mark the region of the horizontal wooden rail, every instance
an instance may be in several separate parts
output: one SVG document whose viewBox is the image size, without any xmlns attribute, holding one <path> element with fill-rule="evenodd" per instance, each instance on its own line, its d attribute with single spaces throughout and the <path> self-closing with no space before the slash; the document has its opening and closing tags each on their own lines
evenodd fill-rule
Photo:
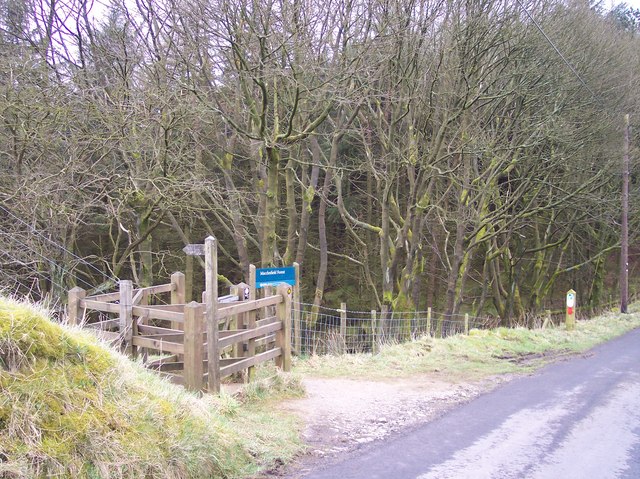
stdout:
<svg viewBox="0 0 640 479">
<path fill-rule="evenodd" d="M 275 323 L 269 324 L 253 329 L 241 330 L 221 331 L 218 342 L 219 348 L 224 348 L 231 345 L 261 336 L 269 334 L 282 329 L 282 322 L 277 322 Z"/>
<path fill-rule="evenodd" d="M 172 292 L 174 288 L 173 284 L 170 283 L 143 288 L 135 289 L 133 291 L 134 297 L 140 294 L 146 293 L 147 294 L 158 294 L 166 292 Z M 113 293 L 107 293 L 90 296 L 88 296 L 84 299 L 95 301 L 108 302 L 116 301 L 120 299 L 120 294 L 118 291 Z"/>
<path fill-rule="evenodd" d="M 280 295 L 277 295 L 251 301 L 246 301 L 239 303 L 227 305 L 221 305 L 217 312 L 217 317 L 220 319 L 224 319 L 234 315 L 257 310 L 269 306 L 276 305 L 284 301 L 283 297 Z"/>
<path fill-rule="evenodd" d="M 279 321 L 277 317 L 276 316 L 272 316 L 256 321 L 256 326 L 258 327 L 263 326 L 274 323 Z"/>
<path fill-rule="evenodd" d="M 243 357 L 238 357 L 234 358 L 220 358 L 219 362 L 221 366 L 226 366 L 234 364 L 245 359 L 247 359 Z"/>
<path fill-rule="evenodd" d="M 164 328 L 156 326 L 142 325 L 138 325 L 138 333 L 141 335 L 165 334 L 184 334 L 184 331 L 178 330 L 168 328 Z"/>
<path fill-rule="evenodd" d="M 226 366 L 220 368 L 220 376 L 221 378 L 238 372 L 250 367 L 280 356 L 282 352 L 281 348 L 275 348 L 273 349 L 239 361 L 238 361 L 233 364 Z"/>
<path fill-rule="evenodd" d="M 184 362 L 180 361 L 175 361 L 171 362 L 166 362 L 160 363 L 156 365 L 151 366 L 147 365 L 147 368 L 159 371 L 169 372 L 174 371 L 180 371 L 184 370 Z"/>
<path fill-rule="evenodd" d="M 140 306 L 132 306 L 132 312 L 134 316 L 145 316 L 150 319 L 168 320 L 177 323 L 184 323 L 184 313 L 180 313 L 171 311 L 167 311 L 163 310 Z"/>
<path fill-rule="evenodd" d="M 221 371 L 221 377 L 227 376 L 251 366 L 270 360 L 280 355 L 282 351 L 278 348 L 257 355 L 253 357 L 245 358 L 226 358 L 220 359 Z M 147 365 L 147 367 L 159 372 L 168 373 L 182 371 L 184 368 L 184 363 L 181 361 L 170 361 L 168 362 L 157 362 L 154 364 Z M 162 375 L 172 380 L 178 375 L 173 374 L 164 374 Z M 207 366 L 207 362 L 205 359 L 204 364 L 205 371 Z"/>
<path fill-rule="evenodd" d="M 266 336 L 262 338 L 255 341 L 255 343 L 256 347 L 267 346 L 271 344 L 272 343 L 276 342 L 276 338 L 275 334 L 267 336 Z"/>
<path fill-rule="evenodd" d="M 163 364 L 177 361 L 178 357 L 177 355 L 171 355 L 173 356 L 169 356 L 158 359 L 148 363 L 146 365 L 147 368 L 155 368 L 160 366 Z"/>
<path fill-rule="evenodd" d="M 120 295 L 119 291 L 114 293 L 108 293 L 91 296 L 88 296 L 84 299 L 89 300 L 107 302 L 119 300 L 120 296 Z"/>
<path fill-rule="evenodd" d="M 184 345 L 180 343 L 176 343 L 167 341 L 153 339 L 145 337 L 137 336 L 133 336 L 132 340 L 132 344 L 136 346 L 177 354 L 184 354 Z"/>
<path fill-rule="evenodd" d="M 141 335 L 135 337 L 138 337 L 152 339 L 171 342 L 176 343 L 182 343 L 184 340 L 184 333 L 180 333 L 168 334 L 163 334 Z"/>
<path fill-rule="evenodd" d="M 134 294 L 137 291 L 141 290 L 146 292 L 149 294 L 156 294 L 173 291 L 173 286 L 171 283 L 167 283 L 169 284 L 166 284 L 154 286 L 143 288 L 138 289 L 140 290 L 134 290 Z"/>
<path fill-rule="evenodd" d="M 178 312 L 182 313 L 184 310 L 185 304 L 168 304 L 164 305 L 146 305 L 142 307 L 144 307 L 151 310 L 166 311 L 173 312 Z"/>
<path fill-rule="evenodd" d="M 119 304 L 85 299 L 86 300 L 80 300 L 80 306 L 83 308 L 95 310 L 103 312 L 113 313 L 118 314 L 120 310 L 119 308 Z"/>
</svg>

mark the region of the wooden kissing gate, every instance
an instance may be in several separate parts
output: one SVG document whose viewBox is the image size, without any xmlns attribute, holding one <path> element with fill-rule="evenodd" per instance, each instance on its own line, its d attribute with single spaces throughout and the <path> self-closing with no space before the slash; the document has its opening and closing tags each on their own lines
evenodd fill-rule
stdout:
<svg viewBox="0 0 640 479">
<path fill-rule="evenodd" d="M 147 357 L 150 351 L 160 356 L 145 365 L 194 391 L 206 390 L 219 393 L 222 378 L 245 371 L 248 379 L 255 365 L 273 359 L 282 370 L 289 371 L 291 367 L 291 289 L 288 285 L 279 285 L 275 294 L 256 299 L 255 288 L 243 283 L 232 287 L 232 295 L 218 297 L 217 266 L 217 245 L 215 237 L 205 239 L 205 290 L 202 303 L 194 302 L 185 305 L 185 276 L 181 273 L 173 273 L 170 284 L 134 289 L 131 280 L 120 280 L 118 292 L 88 296 L 83 288 L 76 287 L 69 291 L 69 323 L 90 329 L 103 339 L 119 345 L 122 351 L 134 357 L 141 352 Z M 150 305 L 150 297 L 170 293 L 170 304 Z M 96 322 L 87 322 L 87 311 L 98 311 L 112 316 L 102 317 Z M 252 264 L 252 277 L 255 278 L 255 268 Z M 229 329 L 219 330 L 226 325 Z"/>
</svg>

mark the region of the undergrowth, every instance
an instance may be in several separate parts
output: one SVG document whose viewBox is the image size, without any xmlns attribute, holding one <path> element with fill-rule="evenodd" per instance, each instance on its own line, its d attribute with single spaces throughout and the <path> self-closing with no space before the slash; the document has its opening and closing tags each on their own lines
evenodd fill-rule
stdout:
<svg viewBox="0 0 640 479">
<path fill-rule="evenodd" d="M 87 333 L 63 327 L 48 320 L 44 311 L 0 297 L 0 478 L 58 477 L 63 478 L 222 478 L 245 477 L 276 461 L 287 461 L 301 449 L 297 437 L 298 426 L 294 419 L 275 415 L 267 409 L 270 395 L 300 395 L 301 385 L 289 376 L 271 372 L 271 378 L 262 380 L 238 398 L 192 394 L 170 383 L 104 346 Z"/>
</svg>

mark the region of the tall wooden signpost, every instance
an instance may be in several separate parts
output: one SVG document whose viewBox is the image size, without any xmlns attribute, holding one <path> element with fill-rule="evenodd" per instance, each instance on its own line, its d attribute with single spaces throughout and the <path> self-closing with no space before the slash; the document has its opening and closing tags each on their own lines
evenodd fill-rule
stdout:
<svg viewBox="0 0 640 479">
<path fill-rule="evenodd" d="M 218 342 L 217 306 L 218 290 L 217 240 L 212 236 L 205 238 L 205 288 L 206 292 L 205 313 L 207 334 L 208 388 L 209 392 L 220 393 L 219 367 Z"/>
<path fill-rule="evenodd" d="M 219 352 L 217 348 L 219 335 L 217 320 L 218 279 L 217 250 L 217 240 L 212 235 L 205 239 L 204 245 L 200 244 L 190 244 L 185 246 L 183 250 L 187 255 L 194 256 L 205 256 L 205 292 L 204 296 L 205 310 L 205 318 L 207 338 L 207 360 L 208 388 L 209 392 L 220 393 L 219 362 Z"/>
</svg>

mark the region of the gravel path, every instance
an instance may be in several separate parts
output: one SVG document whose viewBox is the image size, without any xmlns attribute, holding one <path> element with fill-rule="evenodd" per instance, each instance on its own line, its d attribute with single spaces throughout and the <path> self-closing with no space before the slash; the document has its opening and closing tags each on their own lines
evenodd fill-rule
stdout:
<svg viewBox="0 0 640 479">
<path fill-rule="evenodd" d="M 269 474 L 292 479 L 300 476 L 322 461 L 331 461 L 340 456 L 372 442 L 382 440 L 403 430 L 432 420 L 455 406 L 469 401 L 484 392 L 509 379 L 504 376 L 477 383 L 456 383 L 448 382 L 434 374 L 378 381 L 345 379 L 305 378 L 304 383 L 307 393 L 305 398 L 285 401 L 281 406 L 284 411 L 297 414 L 304 420 L 303 441 L 308 445 L 308 452 L 294 464 L 278 471 L 270 471 Z"/>
</svg>

